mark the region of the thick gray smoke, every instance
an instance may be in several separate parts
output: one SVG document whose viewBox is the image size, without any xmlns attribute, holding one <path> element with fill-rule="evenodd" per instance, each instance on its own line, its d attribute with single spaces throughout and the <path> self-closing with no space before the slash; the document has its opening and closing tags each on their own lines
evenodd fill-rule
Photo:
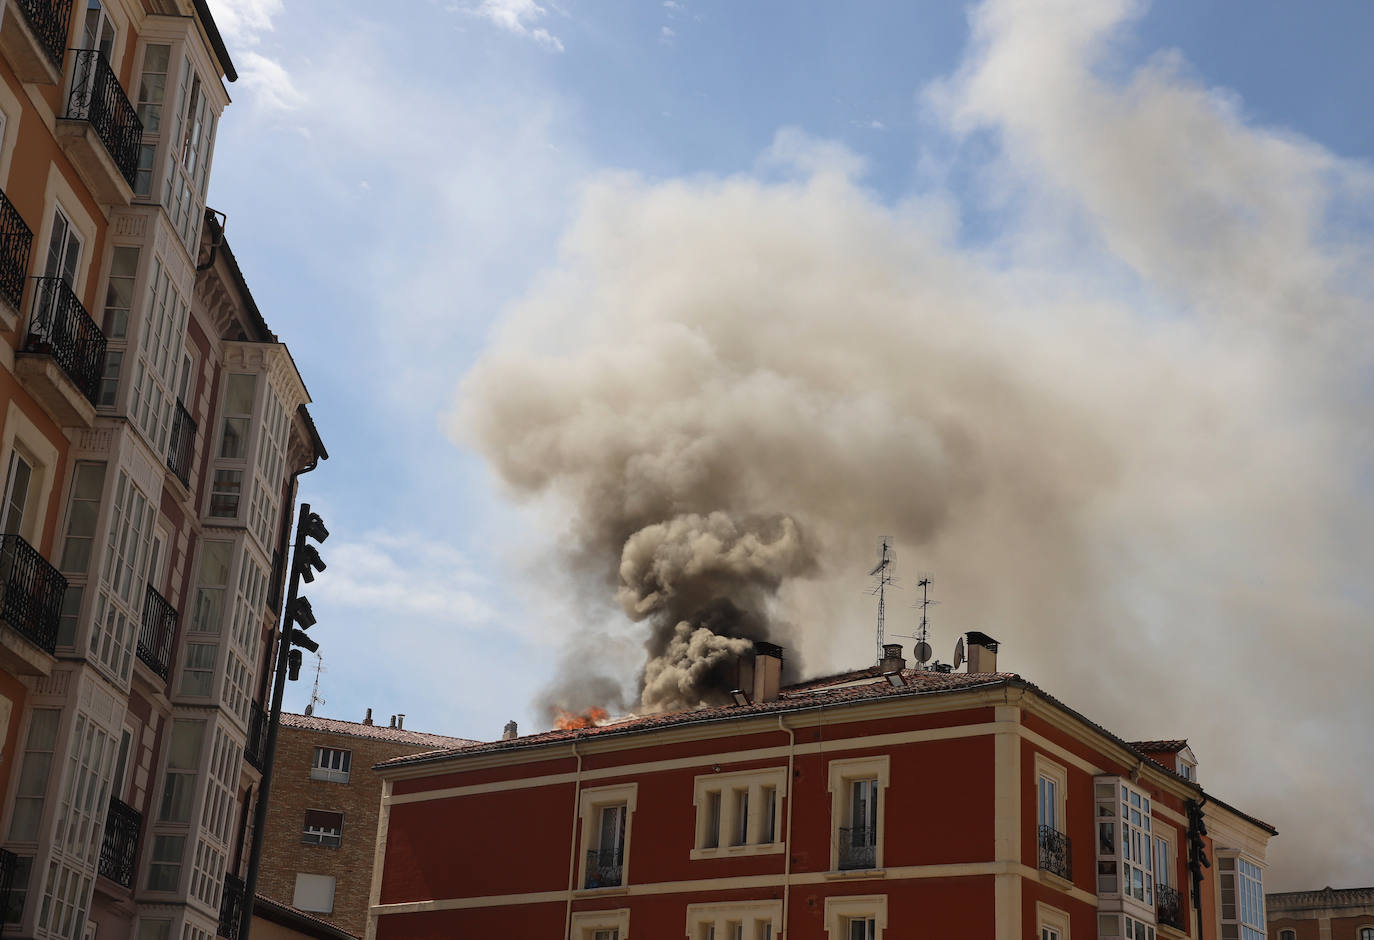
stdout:
<svg viewBox="0 0 1374 940">
<path fill-rule="evenodd" d="M 1210 790 L 1284 830 L 1272 849 L 1269 890 L 1359 882 L 1374 863 L 1374 740 L 1367 669 L 1374 521 L 1369 428 L 1374 174 L 1289 133 L 1248 125 L 1233 97 L 1198 86 L 1175 56 L 1162 55 L 1125 79 L 1101 62 L 1136 5 L 1123 0 L 1006 0 L 981 6 L 962 69 L 922 99 L 952 148 L 971 135 L 995 155 L 975 169 L 973 191 L 929 185 L 900 205 L 884 204 L 861 187 L 861 161 L 841 148 L 784 131 L 753 175 L 656 183 L 619 175 L 591 184 L 558 263 L 515 309 L 461 389 L 460 426 L 514 493 L 538 500 L 580 585 L 646 623 L 640 706 L 666 709 L 714 699 L 740 637 L 771 637 L 818 670 L 871 663 L 873 608 L 864 580 L 880 534 L 896 537 L 900 573 L 934 572 L 936 650 L 945 656 L 957 632 L 979 628 L 1005 642 L 1000 661 L 1127 737 L 1189 737 Z M 599 674 L 583 655 L 567 666 L 570 698 Z M 890 630 L 910 632 L 901 604 L 890 608 Z"/>
</svg>

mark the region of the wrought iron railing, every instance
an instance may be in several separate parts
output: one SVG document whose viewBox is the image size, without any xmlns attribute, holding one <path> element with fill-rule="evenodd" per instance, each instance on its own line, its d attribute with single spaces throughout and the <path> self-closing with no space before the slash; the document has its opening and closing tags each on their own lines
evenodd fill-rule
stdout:
<svg viewBox="0 0 1374 940">
<path fill-rule="evenodd" d="M 0 614 L 9 626 L 49 654 L 54 653 L 62 605 L 67 586 L 66 578 L 34 548 L 16 533 L 0 539 L 0 587 L 3 591 L 3 598 L 0 602 Z"/>
<path fill-rule="evenodd" d="M 166 461 L 168 468 L 172 470 L 183 485 L 189 486 L 189 476 L 193 457 L 195 437 L 197 432 L 197 424 L 179 398 L 176 402 L 174 416 Z"/>
<path fill-rule="evenodd" d="M 34 298 L 25 351 L 49 353 L 82 393 L 92 404 L 96 402 L 104 366 L 106 343 L 105 337 L 65 280 L 60 277 L 41 277 L 35 279 Z"/>
<path fill-rule="evenodd" d="M 19 858 L 13 853 L 4 849 L 0 849 L 0 915 L 8 915 L 10 910 L 10 896 L 14 877 Z"/>
<path fill-rule="evenodd" d="M 1038 867 L 1066 879 L 1071 880 L 1071 840 L 1063 833 L 1051 826 L 1041 825 L 1039 829 L 1038 846 L 1039 844 Z"/>
<path fill-rule="evenodd" d="M 1185 922 L 1185 905 L 1179 892 L 1170 886 L 1157 882 L 1155 886 L 1156 898 L 1156 917 L 1159 924 L 1170 926 L 1182 931 L 1186 929 Z"/>
<path fill-rule="evenodd" d="M 255 700 L 251 702 L 247 743 L 245 750 L 245 759 L 261 772 L 264 768 L 266 753 L 267 723 L 268 715 Z"/>
<path fill-rule="evenodd" d="M 592 850 L 587 852 L 586 878 L 585 888 L 595 888 L 621 886 L 623 877 L 623 852 L 611 850 L 600 851 Z"/>
<path fill-rule="evenodd" d="M 226 874 L 223 889 L 219 918 L 218 936 L 227 940 L 238 940 L 241 916 L 245 897 L 245 886 L 243 880 L 232 874 Z"/>
<path fill-rule="evenodd" d="M 142 823 L 141 813 L 116 798 L 111 797 L 99 860 L 99 874 L 127 888 L 132 888 L 138 857 L 138 847 Z"/>
<path fill-rule="evenodd" d="M 73 5 L 72 0 L 16 0 L 17 5 L 23 12 L 31 29 L 43 47 L 52 63 L 61 69 L 63 51 L 67 38 L 71 12 Z"/>
<path fill-rule="evenodd" d="M 839 844 L 838 861 L 840 870 L 850 870 L 871 869 L 876 867 L 876 830 L 871 827 L 853 827 L 839 829 Z"/>
<path fill-rule="evenodd" d="M 164 680 L 168 678 L 171 653 L 176 631 L 178 616 L 176 609 L 149 584 L 146 589 L 142 620 L 137 646 L 137 657 Z"/>
<path fill-rule="evenodd" d="M 85 120 L 91 124 L 121 174 L 131 187 L 135 185 L 143 132 L 141 121 L 103 53 L 98 49 L 74 49 L 74 70 L 66 117 L 70 119 Z"/>
<path fill-rule="evenodd" d="M 33 234 L 4 192 L 0 190 L 0 293 L 16 310 L 20 308 L 33 238 Z"/>
</svg>

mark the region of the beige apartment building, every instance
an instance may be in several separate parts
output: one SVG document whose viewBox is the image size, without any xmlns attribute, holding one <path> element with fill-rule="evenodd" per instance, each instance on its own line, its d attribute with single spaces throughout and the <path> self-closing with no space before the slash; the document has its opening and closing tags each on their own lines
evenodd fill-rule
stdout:
<svg viewBox="0 0 1374 940">
<path fill-rule="evenodd" d="M 382 780 L 372 769 L 376 764 L 396 757 L 477 743 L 469 740 L 404 729 L 404 715 L 392 716 L 387 725 L 373 724 L 370 711 L 362 723 L 305 715 L 283 714 L 277 745 L 258 892 L 361 936 L 366 927 L 382 791 Z"/>
<path fill-rule="evenodd" d="M 310 399 L 290 354 L 262 318 L 224 234 L 224 219 L 204 205 L 219 120 L 236 72 L 204 0 L 0 0 L 0 507 L 0 899 L 5 935 L 46 940 L 203 940 L 237 933 L 247 812 L 259 781 L 261 713 L 298 475 L 327 455 L 305 406 Z"/>
</svg>

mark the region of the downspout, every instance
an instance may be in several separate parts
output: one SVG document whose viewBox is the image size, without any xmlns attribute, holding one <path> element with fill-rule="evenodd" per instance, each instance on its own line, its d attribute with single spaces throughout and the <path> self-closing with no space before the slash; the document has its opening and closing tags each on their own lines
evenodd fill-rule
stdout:
<svg viewBox="0 0 1374 940">
<path fill-rule="evenodd" d="M 577 761 L 570 841 L 570 861 L 567 896 L 565 908 L 565 940 L 571 940 L 571 907 L 576 880 L 578 853 L 577 831 L 580 818 L 580 792 L 583 763 L 583 757 L 577 750 L 577 740 L 571 742 L 572 752 Z"/>
<path fill-rule="evenodd" d="M 780 714 L 778 720 L 780 730 L 786 732 L 789 738 L 789 745 L 786 798 L 787 802 L 787 819 L 785 833 L 784 856 L 784 891 L 779 938 L 787 937 L 787 927 L 790 897 L 790 878 L 793 808 L 795 804 L 794 781 L 795 734 L 793 730 L 785 725 L 784 716 Z"/>
</svg>

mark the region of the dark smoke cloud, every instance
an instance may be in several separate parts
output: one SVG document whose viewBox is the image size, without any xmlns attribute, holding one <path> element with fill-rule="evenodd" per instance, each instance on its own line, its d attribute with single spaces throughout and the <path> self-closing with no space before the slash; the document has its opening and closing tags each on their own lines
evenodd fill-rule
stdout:
<svg viewBox="0 0 1374 940">
<path fill-rule="evenodd" d="M 1248 125 L 1232 97 L 1198 86 L 1175 56 L 1162 56 L 1122 80 L 1101 78 L 1101 62 L 1137 4 L 1120 0 L 1006 0 L 980 6 L 964 66 L 925 99 L 951 140 L 985 134 L 997 151 L 976 173 L 1000 232 L 970 248 L 958 230 L 959 195 L 933 185 L 898 206 L 881 204 L 857 184 L 860 160 L 837 146 L 782 132 L 755 176 L 655 183 L 618 175 L 591 184 L 558 263 L 517 307 L 461 389 L 459 425 L 513 493 L 536 501 L 578 584 L 643 623 L 646 652 L 636 708 L 690 707 L 719 693 L 742 638 L 771 637 L 816 670 L 871 663 L 874 613 L 863 582 L 879 534 L 895 536 L 901 573 L 936 573 L 936 650 L 947 650 L 958 630 L 983 629 L 1005 642 L 1000 660 L 1129 738 L 1188 736 L 1200 758 L 1203 784 L 1284 831 L 1271 850 L 1270 890 L 1361 882 L 1374 862 L 1374 736 L 1368 735 L 1373 499 L 1368 418 L 1374 342 L 1374 173 L 1289 134 Z M 556 694 L 571 708 L 612 681 L 582 639 Z M 895 631 L 911 626 L 900 601 L 889 609 Z"/>
</svg>

